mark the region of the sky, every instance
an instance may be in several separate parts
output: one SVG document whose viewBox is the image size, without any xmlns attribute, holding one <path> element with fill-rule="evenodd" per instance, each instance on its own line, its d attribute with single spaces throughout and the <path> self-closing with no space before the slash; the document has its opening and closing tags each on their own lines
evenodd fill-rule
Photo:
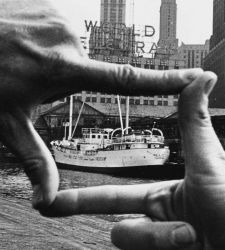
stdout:
<svg viewBox="0 0 225 250">
<path fill-rule="evenodd" d="M 213 0 L 177 0 L 177 37 L 180 43 L 183 42 L 186 44 L 201 44 L 205 43 L 205 40 L 210 38 L 212 31 L 213 2 Z M 85 36 L 85 29 L 84 20 L 100 21 L 100 0 L 54 0 L 54 3 L 58 6 L 60 10 L 74 26 L 77 30 L 80 36 Z M 161 0 L 134 0 L 134 23 L 137 25 L 151 25 L 156 29 L 156 33 L 153 39 L 156 43 L 158 41 L 159 29 L 159 13 L 161 2 Z M 131 21 L 130 17 L 132 12 L 131 3 L 132 0 L 127 0 L 127 23 Z"/>
</svg>

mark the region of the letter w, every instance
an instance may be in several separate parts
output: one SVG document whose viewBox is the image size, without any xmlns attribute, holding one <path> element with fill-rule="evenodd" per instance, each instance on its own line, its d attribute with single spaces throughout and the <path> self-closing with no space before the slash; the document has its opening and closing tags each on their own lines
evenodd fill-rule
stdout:
<svg viewBox="0 0 225 250">
<path fill-rule="evenodd" d="M 91 28 L 91 29 L 96 27 L 97 23 L 97 22 L 96 20 L 94 26 L 92 22 L 93 21 L 89 21 L 89 25 L 87 22 L 87 20 L 85 20 L 86 31 L 89 32 L 90 28 Z"/>
</svg>

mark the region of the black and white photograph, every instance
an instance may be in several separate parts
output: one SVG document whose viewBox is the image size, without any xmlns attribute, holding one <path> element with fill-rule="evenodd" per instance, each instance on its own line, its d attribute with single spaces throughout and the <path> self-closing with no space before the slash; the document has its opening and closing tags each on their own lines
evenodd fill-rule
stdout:
<svg viewBox="0 0 225 250">
<path fill-rule="evenodd" d="M 174 250 L 225 250 L 225 13 L 225 0 L 28 0 L 0 0 L 0 235 L 0 250 Z"/>
</svg>

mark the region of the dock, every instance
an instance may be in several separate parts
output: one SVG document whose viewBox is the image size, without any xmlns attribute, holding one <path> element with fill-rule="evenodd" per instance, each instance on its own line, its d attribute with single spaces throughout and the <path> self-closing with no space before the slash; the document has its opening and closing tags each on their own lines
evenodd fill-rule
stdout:
<svg viewBox="0 0 225 250">
<path fill-rule="evenodd" d="M 108 221 L 93 215 L 90 216 L 82 215 L 63 218 L 47 218 L 42 216 L 32 208 L 30 202 L 26 200 L 5 198 L 0 197 L 0 249 L 15 250 L 43 250 L 57 249 L 74 250 L 95 250 L 113 250 L 118 249 L 111 244 L 110 235 L 110 231 L 113 226 L 113 222 Z"/>
</svg>

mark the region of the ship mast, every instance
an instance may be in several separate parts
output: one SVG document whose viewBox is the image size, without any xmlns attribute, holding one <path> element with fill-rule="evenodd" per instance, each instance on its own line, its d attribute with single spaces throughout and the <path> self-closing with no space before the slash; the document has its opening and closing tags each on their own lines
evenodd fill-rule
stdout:
<svg viewBox="0 0 225 250">
<path fill-rule="evenodd" d="M 124 132 L 123 122 L 121 109 L 120 102 L 120 98 L 118 94 L 117 96 L 117 100 L 119 112 L 120 122 L 121 124 L 122 136 Z"/>
<path fill-rule="evenodd" d="M 70 98 L 70 105 L 69 120 L 69 127 L 68 140 L 71 140 L 72 138 L 72 129 L 73 115 L 73 95 L 71 95 Z"/>
<path fill-rule="evenodd" d="M 125 134 L 128 134 L 129 120 L 129 96 L 127 96 L 126 99 L 126 122 L 125 126 L 126 130 L 125 129 Z"/>
</svg>

